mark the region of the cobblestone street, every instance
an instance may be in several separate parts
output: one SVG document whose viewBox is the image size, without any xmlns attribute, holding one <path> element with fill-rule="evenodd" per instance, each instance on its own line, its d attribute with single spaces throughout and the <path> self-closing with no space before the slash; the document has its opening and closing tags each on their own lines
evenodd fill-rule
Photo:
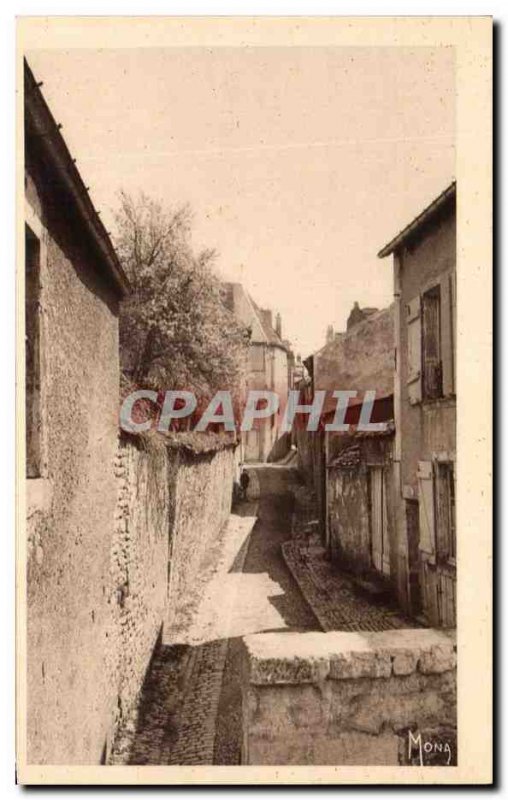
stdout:
<svg viewBox="0 0 508 800">
<path fill-rule="evenodd" d="M 309 604 L 318 618 L 323 631 L 339 630 L 344 631 L 377 631 L 418 626 L 414 620 L 410 621 L 386 602 L 382 603 L 378 598 L 374 604 L 367 596 L 362 596 L 350 577 L 333 567 L 324 552 L 324 548 L 307 548 L 292 541 L 282 543 L 282 551 L 284 559 Z"/>
<path fill-rule="evenodd" d="M 382 630 L 407 626 L 407 622 L 390 608 L 374 605 L 356 593 L 349 579 L 331 570 L 327 561 L 315 549 L 315 557 L 291 540 L 292 494 L 283 490 L 295 477 L 294 469 L 277 466 L 260 466 L 255 469 L 260 492 L 259 503 L 244 503 L 232 517 L 222 541 L 222 556 L 214 572 L 203 587 L 203 595 L 194 610 L 194 618 L 171 628 L 155 655 L 145 683 L 137 729 L 123 747 L 130 764 L 213 764 L 232 765 L 240 763 L 242 736 L 241 713 L 241 661 L 242 635 L 264 632 L 339 630 Z M 126 763 L 120 752 L 115 763 Z"/>
<path fill-rule="evenodd" d="M 195 618 L 186 626 L 177 626 L 168 633 L 174 644 L 163 643 L 155 655 L 145 683 L 137 729 L 126 741 L 115 761 L 120 764 L 128 751 L 130 764 L 238 764 L 240 760 L 241 736 L 241 706 L 240 659 L 241 637 L 248 633 L 279 630 L 296 631 L 319 630 L 320 626 L 283 559 L 281 544 L 290 537 L 291 519 L 291 495 L 279 492 L 285 478 L 282 468 L 264 467 L 257 470 L 261 491 L 257 512 L 257 521 L 251 516 L 254 506 L 247 503 L 234 515 L 222 545 L 223 554 L 215 573 L 204 588 L 201 603 L 195 608 Z"/>
</svg>

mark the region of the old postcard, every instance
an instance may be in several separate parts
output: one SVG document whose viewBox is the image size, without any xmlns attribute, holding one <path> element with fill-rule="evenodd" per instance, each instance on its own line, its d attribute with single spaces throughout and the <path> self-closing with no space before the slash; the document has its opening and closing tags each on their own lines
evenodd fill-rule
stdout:
<svg viewBox="0 0 508 800">
<path fill-rule="evenodd" d="M 492 779 L 491 437 L 492 141 L 491 75 L 492 21 L 485 17 L 285 18 L 49 17 L 18 19 L 17 148 L 18 513 L 17 550 L 17 777 L 22 784 L 299 784 L 489 784 Z"/>
</svg>

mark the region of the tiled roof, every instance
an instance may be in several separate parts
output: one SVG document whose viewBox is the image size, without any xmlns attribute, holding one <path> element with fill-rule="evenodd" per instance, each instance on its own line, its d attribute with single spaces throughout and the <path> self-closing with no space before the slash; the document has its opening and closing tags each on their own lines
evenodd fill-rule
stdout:
<svg viewBox="0 0 508 800">
<path fill-rule="evenodd" d="M 286 346 L 285 342 L 281 339 L 273 327 L 268 323 L 262 310 L 250 296 L 250 300 L 260 322 L 262 328 L 267 340 L 267 343 L 285 348 Z"/>
<path fill-rule="evenodd" d="M 361 453 L 359 444 L 355 443 L 347 447 L 331 462 L 330 466 L 337 467 L 347 468 L 359 466 L 361 462 Z"/>
</svg>

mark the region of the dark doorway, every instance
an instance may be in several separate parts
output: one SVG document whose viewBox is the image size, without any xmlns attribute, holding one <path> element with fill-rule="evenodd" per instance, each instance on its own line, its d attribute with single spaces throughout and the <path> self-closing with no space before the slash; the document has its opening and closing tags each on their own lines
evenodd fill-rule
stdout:
<svg viewBox="0 0 508 800">
<path fill-rule="evenodd" d="M 408 547 L 409 589 L 409 594 L 410 608 L 412 615 L 417 616 L 422 613 L 422 601 L 420 575 L 419 531 L 419 505 L 417 500 L 406 500 L 406 520 Z"/>
</svg>

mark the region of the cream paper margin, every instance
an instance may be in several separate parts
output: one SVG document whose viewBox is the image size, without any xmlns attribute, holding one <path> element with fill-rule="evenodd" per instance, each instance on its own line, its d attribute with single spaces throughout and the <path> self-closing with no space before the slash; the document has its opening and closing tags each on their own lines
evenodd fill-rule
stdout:
<svg viewBox="0 0 508 800">
<path fill-rule="evenodd" d="M 24 188 L 23 171 L 23 53 L 30 49 L 262 46 L 455 47 L 457 106 L 456 176 L 458 185 L 457 312 L 457 366 L 458 400 L 457 445 L 458 480 L 457 493 L 458 565 L 458 767 L 451 767 L 209 766 L 80 766 L 26 765 L 26 571 L 24 449 L 23 269 L 17 271 L 17 439 L 16 642 L 17 780 L 24 784 L 421 784 L 489 783 L 492 778 L 492 300 L 492 21 L 489 17 L 26 17 L 17 19 L 17 262 L 23 263 Z"/>
</svg>

